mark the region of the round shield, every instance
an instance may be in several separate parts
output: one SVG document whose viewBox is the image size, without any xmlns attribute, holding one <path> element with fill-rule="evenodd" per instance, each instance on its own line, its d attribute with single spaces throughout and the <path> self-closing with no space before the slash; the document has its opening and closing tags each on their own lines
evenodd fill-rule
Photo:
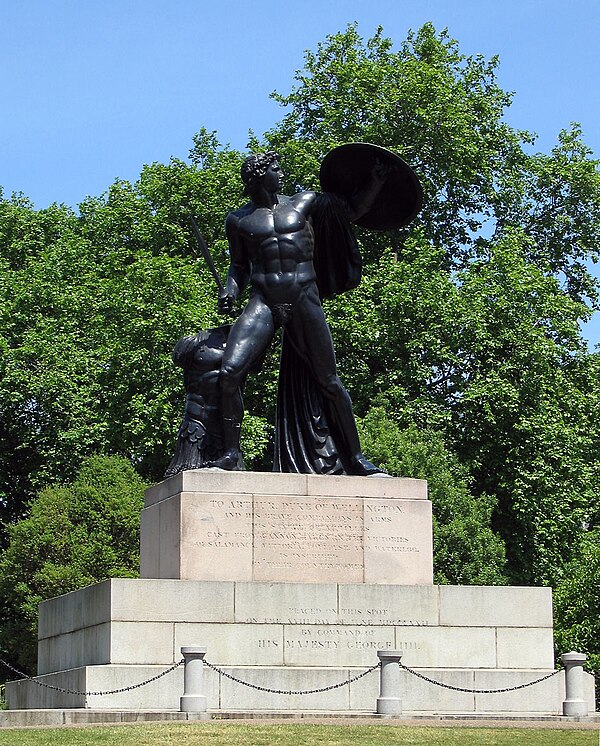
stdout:
<svg viewBox="0 0 600 746">
<path fill-rule="evenodd" d="M 381 162 L 383 167 L 388 173 L 382 188 L 369 211 L 353 222 L 363 227 L 382 230 L 399 228 L 408 224 L 417 214 L 422 206 L 423 194 L 421 184 L 412 169 L 397 155 L 383 147 L 366 143 L 350 143 L 335 148 L 326 155 L 322 162 L 319 177 L 323 191 L 338 194 L 348 199 L 367 186 L 377 161 Z"/>
</svg>

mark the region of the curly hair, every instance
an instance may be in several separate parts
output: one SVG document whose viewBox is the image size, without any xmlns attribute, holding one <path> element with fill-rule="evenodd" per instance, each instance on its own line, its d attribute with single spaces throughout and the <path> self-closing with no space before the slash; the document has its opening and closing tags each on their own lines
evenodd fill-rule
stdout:
<svg viewBox="0 0 600 746">
<path fill-rule="evenodd" d="M 265 153 L 253 154 L 245 159 L 241 167 L 240 174 L 243 181 L 246 186 L 254 179 L 262 178 L 266 173 L 270 165 L 279 159 L 277 155 L 274 151 L 269 151 Z"/>
</svg>

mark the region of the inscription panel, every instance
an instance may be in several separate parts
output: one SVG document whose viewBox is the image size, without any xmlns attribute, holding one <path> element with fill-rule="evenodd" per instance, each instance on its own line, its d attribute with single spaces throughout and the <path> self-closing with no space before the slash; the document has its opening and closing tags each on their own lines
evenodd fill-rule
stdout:
<svg viewBox="0 0 600 746">
<path fill-rule="evenodd" d="M 321 666 L 353 666 L 372 665 L 377 663 L 377 650 L 394 649 L 395 637 L 393 627 L 341 626 L 337 625 L 319 626 L 285 625 L 284 630 L 284 665 L 314 665 L 316 659 Z"/>
<path fill-rule="evenodd" d="M 431 504 L 427 501 L 382 499 L 382 500 L 369 499 L 364 501 L 365 569 L 365 583 L 433 584 Z"/>
<path fill-rule="evenodd" d="M 181 558 L 181 579 L 223 580 L 250 580 L 252 563 L 252 496 L 191 493 L 182 493 Z"/>
<path fill-rule="evenodd" d="M 269 580 L 311 582 L 363 582 L 363 518 L 362 499 L 295 498 L 254 496 L 254 580 Z"/>
<path fill-rule="evenodd" d="M 250 624 L 190 623 L 175 623 L 173 654 L 179 659 L 181 646 L 196 645 L 199 639 L 207 648 L 207 659 L 219 666 L 278 666 L 284 664 L 283 629 L 282 625 Z"/>
</svg>

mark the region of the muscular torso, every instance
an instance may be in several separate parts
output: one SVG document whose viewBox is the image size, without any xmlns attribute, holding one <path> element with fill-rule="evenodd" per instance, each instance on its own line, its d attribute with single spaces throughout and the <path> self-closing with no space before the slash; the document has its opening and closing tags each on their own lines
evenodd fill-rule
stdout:
<svg viewBox="0 0 600 746">
<path fill-rule="evenodd" d="M 250 206 L 232 214 L 239 244 L 250 268 L 250 279 L 252 286 L 262 294 L 268 303 L 292 303 L 301 289 L 315 280 L 313 263 L 314 237 L 309 218 L 316 196 L 315 192 L 303 192 L 290 198 L 281 196 L 278 203 L 272 208 Z"/>
</svg>

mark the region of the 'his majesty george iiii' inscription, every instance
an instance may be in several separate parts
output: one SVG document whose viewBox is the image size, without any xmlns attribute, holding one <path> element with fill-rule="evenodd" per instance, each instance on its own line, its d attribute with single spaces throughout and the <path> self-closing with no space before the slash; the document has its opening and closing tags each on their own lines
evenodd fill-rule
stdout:
<svg viewBox="0 0 600 746">
<path fill-rule="evenodd" d="M 249 580 L 260 581 L 431 584 L 432 580 L 431 506 L 426 497 L 425 483 L 418 480 L 377 480 L 379 489 L 369 480 L 347 477 L 331 482 L 331 477 L 298 477 L 307 481 L 288 484 L 290 495 L 269 492 L 269 474 L 236 488 L 229 474 L 216 475 L 202 472 L 209 479 L 181 482 L 181 491 L 154 493 L 150 489 L 142 516 L 142 577 L 206 580 Z M 320 479 L 327 479 L 330 485 L 336 484 L 338 494 L 319 495 Z"/>
</svg>

